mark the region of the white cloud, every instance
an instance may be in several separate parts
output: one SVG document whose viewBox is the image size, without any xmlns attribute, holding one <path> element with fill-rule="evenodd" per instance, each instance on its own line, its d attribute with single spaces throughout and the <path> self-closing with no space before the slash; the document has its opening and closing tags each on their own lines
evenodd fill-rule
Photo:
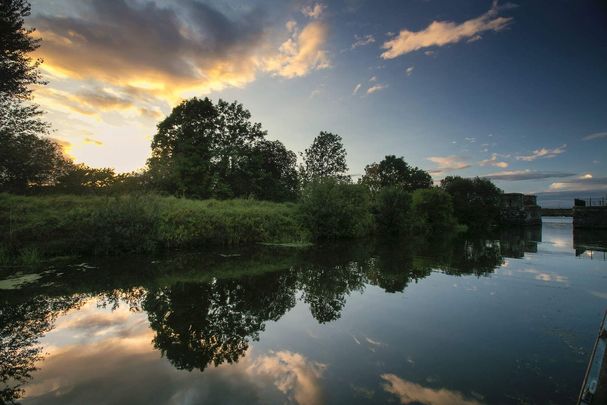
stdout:
<svg viewBox="0 0 607 405">
<path fill-rule="evenodd" d="M 550 191 L 590 191 L 607 190 L 607 177 L 587 177 L 583 176 L 580 178 L 559 182 L 555 182 L 550 185 L 549 188 Z"/>
<path fill-rule="evenodd" d="M 502 161 L 498 161 L 498 159 L 499 155 L 497 153 L 493 153 L 489 159 L 486 159 L 479 162 L 480 166 L 488 166 L 488 165 L 497 167 L 502 168 L 506 168 L 510 165 L 506 162 Z"/>
<path fill-rule="evenodd" d="M 457 156 L 452 155 L 450 156 L 438 156 L 428 157 L 427 159 L 436 164 L 438 168 L 429 172 L 432 174 L 435 175 L 440 175 L 448 172 L 465 169 L 471 167 L 471 165 L 461 158 Z"/>
<path fill-rule="evenodd" d="M 582 138 L 584 141 L 600 139 L 604 139 L 607 138 L 607 132 L 597 132 L 599 133 L 595 133 L 587 135 Z"/>
<path fill-rule="evenodd" d="M 316 5 L 311 6 L 307 6 L 302 9 L 302 13 L 307 16 L 311 18 L 319 18 L 326 9 L 327 7 L 326 5 L 319 3 L 314 4 Z"/>
<path fill-rule="evenodd" d="M 361 82 L 360 84 L 359 82 L 354 88 L 353 93 L 352 91 L 352 95 L 356 95 L 362 86 Z"/>
<path fill-rule="evenodd" d="M 388 87 L 387 85 L 381 84 L 376 84 L 367 89 L 367 94 L 372 94 L 379 91 L 384 89 Z"/>
<path fill-rule="evenodd" d="M 372 76 L 369 80 L 369 82 L 376 82 L 377 80 L 377 76 Z"/>
<path fill-rule="evenodd" d="M 405 72 L 407 76 L 410 76 L 412 74 L 414 70 L 414 66 L 409 66 L 411 67 L 406 68 Z"/>
<path fill-rule="evenodd" d="M 371 44 L 375 42 L 376 41 L 374 36 L 370 34 L 368 35 L 361 36 L 355 35 L 355 41 L 352 45 L 351 48 L 353 49 Z"/>
<path fill-rule="evenodd" d="M 415 32 L 404 29 L 395 37 L 385 42 L 382 47 L 385 51 L 380 55 L 384 59 L 392 59 L 407 53 L 421 49 L 436 46 L 442 46 L 459 42 L 465 39 L 470 39 L 477 40 L 480 33 L 486 31 L 499 31 L 507 27 L 513 18 L 500 17 L 497 15 L 500 10 L 495 0 L 489 11 L 476 18 L 468 20 L 458 24 L 450 21 L 434 21 L 423 30 Z"/>
<path fill-rule="evenodd" d="M 539 158 L 553 158 L 563 153 L 565 153 L 567 145 L 565 144 L 553 149 L 540 148 L 533 151 L 530 155 L 526 155 L 516 156 L 516 160 L 527 161 L 533 161 Z"/>
</svg>

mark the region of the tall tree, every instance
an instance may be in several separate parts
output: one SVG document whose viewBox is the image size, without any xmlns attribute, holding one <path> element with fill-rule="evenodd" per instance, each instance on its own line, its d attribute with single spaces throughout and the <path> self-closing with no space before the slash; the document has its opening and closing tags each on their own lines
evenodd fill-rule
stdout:
<svg viewBox="0 0 607 405">
<path fill-rule="evenodd" d="M 49 135 L 49 125 L 41 119 L 41 110 L 34 104 L 30 103 L 32 89 L 31 85 L 44 84 L 39 70 L 40 60 L 33 60 L 30 54 L 39 47 L 40 41 L 31 37 L 34 30 L 25 28 L 24 18 L 30 15 L 31 8 L 28 2 L 23 0 L 2 0 L 0 4 L 0 78 L 0 151 L 0 190 L 15 192 L 23 192 L 30 186 L 43 186 L 52 185 L 65 168 L 66 161 L 59 145 L 44 135 Z"/>
<path fill-rule="evenodd" d="M 259 123 L 251 123 L 251 113 L 237 102 L 230 103 L 220 100 L 216 105 L 209 99 L 192 98 L 184 101 L 174 109 L 168 117 L 158 124 L 158 131 L 152 141 L 152 156 L 148 163 L 150 170 L 151 180 L 162 189 L 169 192 L 203 198 L 212 197 L 235 197 L 234 184 L 230 184 L 230 179 L 246 165 L 248 153 L 255 143 L 264 138 L 265 134 Z"/>
<path fill-rule="evenodd" d="M 38 59 L 34 60 L 29 55 L 39 47 L 41 41 L 32 37 L 34 29 L 25 27 L 24 18 L 31 14 L 31 6 L 27 0 L 1 0 L 0 5 L 0 78 L 0 93 L 10 97 L 27 98 L 31 93 L 30 85 L 43 83 L 38 67 L 42 61 Z"/>
<path fill-rule="evenodd" d="M 393 155 L 388 155 L 379 163 L 373 163 L 365 167 L 365 173 L 359 182 L 366 185 L 374 193 L 385 187 L 395 187 L 400 188 L 406 191 L 413 191 L 417 189 L 428 188 L 432 187 L 432 180 L 430 175 L 425 171 L 416 167 L 412 167 L 404 161 L 403 157 L 398 158 Z"/>
<path fill-rule="evenodd" d="M 449 176 L 442 180 L 440 187 L 449 193 L 452 197 L 455 214 L 459 222 L 475 228 L 490 226 L 498 221 L 499 213 L 499 199 L 502 191 L 489 180 L 477 177 L 473 179 L 456 176 Z"/>
<path fill-rule="evenodd" d="M 344 181 L 349 179 L 347 173 L 348 169 L 346 161 L 347 154 L 342 142 L 342 138 L 339 135 L 328 132 L 321 131 L 319 135 L 314 139 L 312 144 L 303 154 L 303 165 L 301 168 L 301 174 L 305 182 L 309 182 L 315 180 L 325 178 L 333 178 Z"/>
</svg>

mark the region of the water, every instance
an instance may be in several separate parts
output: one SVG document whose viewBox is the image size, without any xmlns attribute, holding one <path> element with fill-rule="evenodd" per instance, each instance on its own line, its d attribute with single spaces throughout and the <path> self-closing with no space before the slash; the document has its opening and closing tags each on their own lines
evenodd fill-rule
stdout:
<svg viewBox="0 0 607 405">
<path fill-rule="evenodd" d="M 369 241 L 303 249 L 259 247 L 146 259 L 139 257 L 92 260 L 85 263 L 59 264 L 34 272 L 0 272 L 0 380 L 4 401 L 20 396 L 22 404 L 190 404 L 285 403 L 308 404 L 340 403 L 465 404 L 573 404 L 578 393 L 603 312 L 607 309 L 607 266 L 604 234 L 575 232 L 575 249 L 571 223 L 565 219 L 545 219 L 543 227 L 510 231 L 489 239 L 408 241 L 397 244 Z"/>
</svg>

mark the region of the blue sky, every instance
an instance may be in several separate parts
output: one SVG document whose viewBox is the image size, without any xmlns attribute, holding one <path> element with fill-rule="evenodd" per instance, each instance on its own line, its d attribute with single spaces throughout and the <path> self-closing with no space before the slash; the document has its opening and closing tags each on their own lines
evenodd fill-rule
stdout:
<svg viewBox="0 0 607 405">
<path fill-rule="evenodd" d="M 437 181 L 447 175 L 488 176 L 506 191 L 539 192 L 602 192 L 607 190 L 607 5 L 600 1 L 552 1 L 498 2 L 475 0 L 449 1 L 421 0 L 257 1 L 217 1 L 35 0 L 30 21 L 44 41 L 39 52 L 50 84 L 37 95 L 56 131 L 54 135 L 74 158 L 94 166 L 112 166 L 121 171 L 139 169 L 145 164 L 156 123 L 181 99 L 195 95 L 241 101 L 268 132 L 269 138 L 279 139 L 296 152 L 303 151 L 321 130 L 336 132 L 344 138 L 351 174 L 362 174 L 365 165 L 390 154 L 403 156 L 408 162 L 430 171 Z"/>
</svg>

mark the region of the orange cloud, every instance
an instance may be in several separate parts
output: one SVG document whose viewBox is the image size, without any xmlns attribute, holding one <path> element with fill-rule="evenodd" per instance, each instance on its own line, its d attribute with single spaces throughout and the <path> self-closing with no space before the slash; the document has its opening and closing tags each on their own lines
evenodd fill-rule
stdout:
<svg viewBox="0 0 607 405">
<path fill-rule="evenodd" d="M 380 377 L 387 382 L 384 386 L 385 391 L 389 392 L 397 397 L 401 404 L 405 405 L 419 403 L 427 405 L 481 405 L 480 401 L 465 398 L 461 393 L 443 388 L 439 389 L 426 388 L 421 385 L 409 382 L 393 374 L 384 374 Z"/>
<path fill-rule="evenodd" d="M 395 37 L 385 42 L 382 47 L 387 50 L 380 55 L 384 59 L 392 59 L 417 50 L 434 46 L 443 46 L 449 44 L 456 43 L 468 38 L 468 43 L 480 39 L 479 33 L 486 31 L 499 31 L 507 27 L 513 18 L 499 17 L 497 15 L 499 8 L 495 0 L 491 9 L 479 17 L 465 21 L 459 24 L 447 21 L 434 21 L 424 29 L 420 31 L 414 32 L 404 29 Z"/>
</svg>

